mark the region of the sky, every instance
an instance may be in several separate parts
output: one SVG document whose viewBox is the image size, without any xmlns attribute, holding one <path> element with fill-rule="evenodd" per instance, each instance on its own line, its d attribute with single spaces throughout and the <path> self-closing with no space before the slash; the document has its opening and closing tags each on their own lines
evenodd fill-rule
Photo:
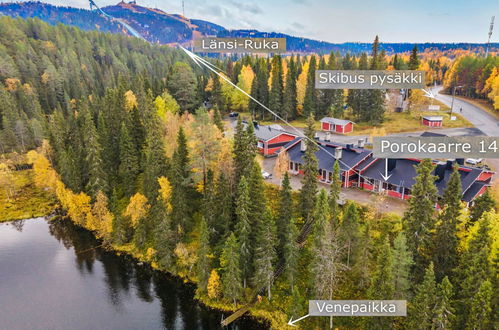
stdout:
<svg viewBox="0 0 499 330">
<path fill-rule="evenodd" d="M 467 42 L 486 43 L 491 16 L 495 15 L 497 19 L 496 30 L 491 42 L 499 42 L 499 0 L 416 0 L 412 1 L 394 0 L 257 0 L 250 1 L 230 0 L 185 0 L 185 17 L 207 20 L 230 29 L 253 29 L 285 33 L 297 36 L 338 43 L 351 41 L 356 42 L 371 42 L 377 33 L 382 42 L 408 42 L 412 43 L 431 42 Z M 136 0 L 139 5 L 158 8 L 170 13 L 182 13 L 182 0 Z M 44 2 L 60 5 L 88 8 L 88 0 L 45 0 Z M 94 0 L 100 7 L 115 4 L 120 0 Z"/>
</svg>

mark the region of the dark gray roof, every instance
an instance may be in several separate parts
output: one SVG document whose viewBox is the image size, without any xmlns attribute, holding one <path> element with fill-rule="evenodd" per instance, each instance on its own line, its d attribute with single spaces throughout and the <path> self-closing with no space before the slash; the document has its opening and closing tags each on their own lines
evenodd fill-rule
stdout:
<svg viewBox="0 0 499 330">
<path fill-rule="evenodd" d="M 463 198 L 462 198 L 465 202 L 469 202 L 473 200 L 478 193 L 484 186 L 488 186 L 488 184 L 484 182 L 474 182 L 467 191 L 463 194 Z"/>
<path fill-rule="evenodd" d="M 373 151 L 362 148 L 355 148 L 347 149 L 345 144 L 335 143 L 318 140 L 317 141 L 322 147 L 315 154 L 317 158 L 319 169 L 331 171 L 337 158 L 334 157 L 336 148 L 339 147 L 343 148 L 340 166 L 340 170 L 349 170 L 371 154 Z M 304 153 L 301 150 L 300 142 L 302 138 L 297 138 L 285 146 L 291 161 L 301 164 L 303 163 L 302 157 Z"/>
<path fill-rule="evenodd" d="M 403 159 L 397 159 L 395 168 L 391 171 L 389 173 L 390 176 L 387 182 L 398 186 L 402 186 L 407 188 L 411 188 L 415 183 L 414 178 L 416 176 L 416 172 L 414 166 L 418 164 L 418 162 L 413 160 Z M 374 159 L 368 164 L 372 164 L 362 173 L 362 176 L 376 180 L 380 180 L 384 181 L 382 177 L 382 173 L 385 174 L 385 159 Z"/>
<path fill-rule="evenodd" d="M 278 129 L 275 128 L 270 125 L 255 125 L 254 129 L 255 135 L 259 141 L 260 140 L 267 141 L 276 137 L 282 134 L 286 134 L 294 136 L 296 136 L 296 134 L 291 133 L 284 130 Z"/>
<path fill-rule="evenodd" d="M 415 183 L 416 171 L 415 167 L 419 162 L 415 160 L 405 159 L 397 159 L 395 168 L 388 173 L 390 176 L 387 182 L 398 186 L 402 186 L 410 189 Z M 461 176 L 462 188 L 464 194 L 476 181 L 476 180 L 482 172 L 482 169 L 467 167 L 462 167 L 459 172 Z M 385 163 L 384 159 L 378 159 L 374 162 L 371 162 L 372 165 L 367 168 L 362 174 L 365 177 L 377 180 L 383 180 L 381 174 L 385 172 Z M 441 181 L 434 182 L 438 189 L 439 194 L 442 195 L 446 187 L 451 174 L 453 170 L 445 168 L 444 177 Z M 435 171 L 431 174 L 435 175 Z"/>
</svg>

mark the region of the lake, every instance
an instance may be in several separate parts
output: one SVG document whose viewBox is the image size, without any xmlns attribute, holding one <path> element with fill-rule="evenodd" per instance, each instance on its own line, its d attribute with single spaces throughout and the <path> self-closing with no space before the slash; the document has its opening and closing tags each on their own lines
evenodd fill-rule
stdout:
<svg viewBox="0 0 499 330">
<path fill-rule="evenodd" d="M 194 298 L 194 286 L 184 283 L 178 279 L 140 264 L 131 257 L 114 253 L 98 247 L 101 243 L 88 231 L 78 227 L 67 220 L 46 221 L 43 217 L 0 224 L 0 329 L 195 329 L 220 329 L 220 320 L 228 315 L 201 305 Z M 264 325 L 247 316 L 237 321 L 230 329 L 268 329 Z"/>
</svg>

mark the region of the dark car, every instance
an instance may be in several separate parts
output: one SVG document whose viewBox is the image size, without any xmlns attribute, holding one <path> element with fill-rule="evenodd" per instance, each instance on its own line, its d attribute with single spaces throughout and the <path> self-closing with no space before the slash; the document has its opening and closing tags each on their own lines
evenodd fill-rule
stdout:
<svg viewBox="0 0 499 330">
<path fill-rule="evenodd" d="M 238 117 L 239 115 L 239 113 L 237 112 L 230 112 L 229 115 L 229 117 L 234 118 Z"/>
</svg>

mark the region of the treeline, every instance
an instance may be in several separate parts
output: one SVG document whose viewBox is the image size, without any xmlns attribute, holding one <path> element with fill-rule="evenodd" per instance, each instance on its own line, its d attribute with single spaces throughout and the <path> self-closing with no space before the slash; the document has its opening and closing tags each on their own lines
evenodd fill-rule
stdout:
<svg viewBox="0 0 499 330">
<path fill-rule="evenodd" d="M 383 121 L 386 109 L 385 104 L 385 91 L 375 90 L 319 90 L 315 88 L 315 70 L 385 70 L 419 69 L 422 64 L 415 47 L 409 56 L 401 55 L 387 56 L 384 50 L 380 50 L 378 36 L 374 41 L 370 55 L 363 53 L 357 56 L 348 54 L 342 56 L 337 52 L 332 52 L 328 55 L 293 56 L 283 57 L 277 55 L 267 59 L 263 58 L 247 57 L 235 62 L 229 59 L 222 62 L 217 60 L 214 64 L 223 69 L 232 82 L 260 101 L 286 120 L 308 117 L 311 113 L 317 119 L 327 116 L 343 118 L 347 117 L 357 121 L 379 124 Z M 232 87 L 219 77 L 214 76 L 209 80 L 206 89 L 214 104 L 223 111 L 228 110 L 248 111 L 256 118 L 267 119 L 271 118 L 267 111 Z M 438 61 L 430 61 L 424 64 L 428 71 L 433 70 L 434 74 L 429 76 L 429 84 L 443 68 Z"/>
<path fill-rule="evenodd" d="M 102 97 L 106 89 L 118 86 L 119 80 L 127 81 L 133 86 L 147 85 L 155 94 L 161 94 L 166 87 L 175 94 L 177 85 L 182 84 L 191 86 L 188 93 L 184 95 L 176 95 L 183 110 L 193 110 L 199 105 L 203 97 L 198 91 L 198 76 L 193 75 L 192 69 L 186 66 L 173 68 L 174 63 L 185 58 L 183 54 L 170 48 L 154 46 L 140 40 L 119 35 L 93 32 L 83 32 L 78 29 L 61 25 L 54 27 L 35 19 L 23 20 L 0 16 L 0 106 L 0 152 L 25 151 L 39 144 L 42 138 L 48 115 L 57 109 L 66 115 L 70 112 L 77 100 L 88 97 Z M 172 74 L 178 74 L 174 80 L 170 79 Z M 173 82 L 168 86 L 169 81 Z"/>
<path fill-rule="evenodd" d="M 494 107 L 497 111 L 499 108 L 499 57 L 490 55 L 487 58 L 467 54 L 459 57 L 455 60 L 445 76 L 444 85 L 448 93 L 452 94 L 455 87 L 455 94 L 473 98 L 487 99 Z"/>
</svg>

